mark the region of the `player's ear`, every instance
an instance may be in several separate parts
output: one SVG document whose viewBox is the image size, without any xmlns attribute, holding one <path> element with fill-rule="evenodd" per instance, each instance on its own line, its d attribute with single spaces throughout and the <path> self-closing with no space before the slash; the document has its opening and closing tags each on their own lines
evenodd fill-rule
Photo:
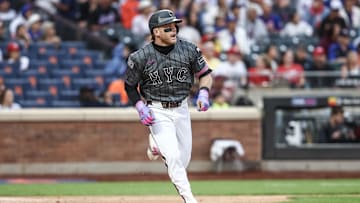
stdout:
<svg viewBox="0 0 360 203">
<path fill-rule="evenodd" d="M 160 29 L 158 28 L 154 28 L 153 31 L 154 36 L 156 36 L 160 35 Z"/>
</svg>

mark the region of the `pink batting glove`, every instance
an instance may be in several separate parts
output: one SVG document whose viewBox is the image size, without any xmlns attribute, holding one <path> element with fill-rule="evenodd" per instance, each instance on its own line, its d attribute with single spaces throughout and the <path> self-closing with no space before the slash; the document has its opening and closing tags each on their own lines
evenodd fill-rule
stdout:
<svg viewBox="0 0 360 203">
<path fill-rule="evenodd" d="M 135 106 L 139 114 L 140 119 L 143 125 L 150 126 L 154 123 L 154 119 L 152 111 L 148 108 L 142 100 L 141 100 L 137 102 Z"/>
<path fill-rule="evenodd" d="M 204 89 L 200 89 L 197 100 L 197 107 L 198 111 L 207 111 L 209 107 L 209 94 L 208 90 Z"/>
</svg>

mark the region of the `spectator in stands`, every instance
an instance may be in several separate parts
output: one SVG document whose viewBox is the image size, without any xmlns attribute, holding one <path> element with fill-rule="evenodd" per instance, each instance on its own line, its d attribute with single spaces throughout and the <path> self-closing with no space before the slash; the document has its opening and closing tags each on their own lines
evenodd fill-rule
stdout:
<svg viewBox="0 0 360 203">
<path fill-rule="evenodd" d="M 179 28 L 178 37 L 191 42 L 199 46 L 201 41 L 201 35 L 198 29 L 195 29 L 197 28 L 193 26 L 188 24 L 188 20 L 192 17 L 196 17 L 194 14 L 190 14 L 191 17 L 190 17 L 182 18 L 183 19 L 182 23 L 179 24 Z"/>
<path fill-rule="evenodd" d="M 245 27 L 247 35 L 247 39 L 250 45 L 250 46 L 263 39 L 268 36 L 267 29 L 264 23 L 259 17 L 262 14 L 259 12 L 262 12 L 260 7 L 258 4 L 254 3 L 249 3 L 248 5 L 246 18 Z"/>
<path fill-rule="evenodd" d="M 109 91 L 105 90 L 106 91 L 101 92 L 99 96 L 99 101 L 103 103 L 104 103 L 109 106 L 109 107 L 114 106 L 113 96 Z"/>
<path fill-rule="evenodd" d="M 270 63 L 271 69 L 275 73 L 278 67 L 278 63 L 279 57 L 278 47 L 274 44 L 269 44 L 266 48 L 264 53 L 266 58 Z"/>
<path fill-rule="evenodd" d="M 111 0 L 99 0 L 98 2 L 98 6 L 95 11 L 90 14 L 89 22 L 90 30 L 95 33 L 100 31 L 107 27 L 108 26 L 116 24 L 120 22 L 120 17 L 117 9 L 113 8 L 111 2 L 112 4 Z"/>
<path fill-rule="evenodd" d="M 141 0 L 138 5 L 138 9 L 139 13 L 133 18 L 132 23 L 131 30 L 133 34 L 138 36 L 140 37 L 144 37 L 150 33 L 148 22 L 149 19 L 154 10 L 153 7 L 152 2 L 149 0 Z"/>
<path fill-rule="evenodd" d="M 212 104 L 212 108 L 215 109 L 226 109 L 230 107 L 230 105 L 226 100 L 226 98 L 221 92 L 214 96 L 214 98 Z"/>
<path fill-rule="evenodd" d="M 294 12 L 290 14 L 290 21 L 285 24 L 285 26 L 281 32 L 281 35 L 286 36 L 294 37 L 295 36 L 312 36 L 313 32 L 313 30 L 311 26 L 305 21 L 301 20 L 299 15 L 297 11 L 294 11 Z"/>
<path fill-rule="evenodd" d="M 214 71 L 219 67 L 220 63 L 220 61 L 218 57 L 217 58 L 217 53 L 216 53 L 214 40 L 210 39 L 205 39 L 206 37 L 203 38 L 203 44 L 202 42 L 201 47 L 202 53 L 207 63 L 212 69 Z"/>
<path fill-rule="evenodd" d="M 282 58 L 282 63 L 279 67 L 276 72 L 276 77 L 281 80 L 286 81 L 290 87 L 295 88 L 300 88 L 304 87 L 305 84 L 304 71 L 303 67 L 299 64 L 294 63 L 294 54 L 292 50 L 288 49 L 284 54 Z"/>
<path fill-rule="evenodd" d="M 44 21 L 46 22 L 42 23 L 42 27 L 41 27 L 43 35 L 41 41 L 46 42 L 46 43 L 54 45 L 56 47 L 60 47 L 61 40 L 59 36 L 57 35 L 55 27 L 53 22 L 48 21 Z"/>
<path fill-rule="evenodd" d="M 272 4 L 273 4 L 271 0 L 265 0 L 264 2 L 263 0 L 262 7 L 263 13 L 260 17 L 265 24 L 268 33 L 277 33 L 282 29 L 283 25 L 282 19 L 281 18 L 277 13 L 273 12 L 272 8 Z"/>
<path fill-rule="evenodd" d="M 136 50 L 137 46 L 133 39 L 129 37 L 126 37 L 116 45 L 116 46 L 113 50 L 112 54 L 112 58 L 108 61 L 105 67 L 105 73 L 114 79 L 121 78 L 124 76 L 127 66 L 127 59 L 130 53 Z"/>
<path fill-rule="evenodd" d="M 21 107 L 18 103 L 14 102 L 14 94 L 12 90 L 10 89 L 4 89 L 0 94 L 0 110 L 12 110 L 21 109 Z"/>
<path fill-rule="evenodd" d="M 334 82 L 335 76 L 331 73 L 333 73 L 333 69 L 331 67 L 327 62 L 327 59 L 325 51 L 323 47 L 319 46 L 316 46 L 312 54 L 313 61 L 309 69 L 307 70 L 309 75 L 306 78 L 307 83 L 310 88 L 329 88 L 334 86 Z"/>
<path fill-rule="evenodd" d="M 15 35 L 17 27 L 21 24 L 25 24 L 27 23 L 27 19 L 32 15 L 33 11 L 33 9 L 32 4 L 28 3 L 23 6 L 20 13 L 16 16 L 16 18 L 12 20 L 9 26 L 9 30 L 12 37 Z"/>
<path fill-rule="evenodd" d="M 331 43 L 335 42 L 339 33 L 342 29 L 346 28 L 346 24 L 344 19 L 339 15 L 339 10 L 342 9 L 342 4 L 340 0 L 332 0 L 330 6 L 330 10 L 331 8 L 329 15 L 322 21 L 318 31 L 317 32 L 319 36 L 320 40 L 320 45 L 326 49 L 327 51 Z"/>
<path fill-rule="evenodd" d="M 347 57 L 346 62 L 341 68 L 341 77 L 344 78 L 360 78 L 360 65 L 358 55 L 355 51 L 350 51 L 347 53 Z"/>
<path fill-rule="evenodd" d="M 293 4 L 292 6 L 290 0 L 276 0 L 278 1 L 274 1 L 273 10 L 273 12 L 278 14 L 281 18 L 282 22 L 284 22 L 285 23 L 290 21 L 290 14 L 294 12 L 295 9 Z"/>
<path fill-rule="evenodd" d="M 120 79 L 116 79 L 111 82 L 107 90 L 108 93 L 112 94 L 116 94 L 120 96 L 120 103 L 122 106 L 126 106 L 130 105 L 128 96 L 125 90 L 125 84 L 124 80 Z"/>
<path fill-rule="evenodd" d="M 32 41 L 35 42 L 36 42 L 40 41 L 43 36 L 42 29 L 41 31 L 42 22 L 41 17 L 39 14 L 35 13 L 31 15 L 27 21 L 28 31 Z"/>
<path fill-rule="evenodd" d="M 58 14 L 63 17 L 70 20 L 75 21 L 77 18 L 77 0 L 58 0 L 58 2 L 54 2 L 55 5 L 57 9 L 57 14 Z"/>
<path fill-rule="evenodd" d="M 22 47 L 26 50 L 27 50 L 32 42 L 32 40 L 30 34 L 28 32 L 27 28 L 25 24 L 19 24 L 17 28 L 16 33 L 13 39 L 19 43 L 21 47 Z"/>
<path fill-rule="evenodd" d="M 16 14 L 15 10 L 14 10 L 10 8 L 10 4 L 9 0 L 0 0 L 0 20 L 3 21 L 9 22 L 15 18 L 16 16 Z"/>
<path fill-rule="evenodd" d="M 247 70 L 245 64 L 242 60 L 242 57 L 240 51 L 234 46 L 227 51 L 227 60 L 220 63 L 219 67 L 214 70 L 213 73 L 214 76 L 223 76 L 227 78 L 224 85 L 229 89 L 233 91 L 240 87 L 245 87 L 247 84 Z"/>
<path fill-rule="evenodd" d="M 269 87 L 271 84 L 272 79 L 273 75 L 273 72 L 272 72 L 270 63 L 264 55 L 261 55 L 256 58 L 255 66 L 250 68 L 249 68 L 248 72 L 249 86 L 252 87 Z"/>
<path fill-rule="evenodd" d="M 7 41 L 9 38 L 6 25 L 5 24 L 5 23 L 0 20 L 0 41 Z"/>
<path fill-rule="evenodd" d="M 187 25 L 192 27 L 198 30 L 201 35 L 203 32 L 204 25 L 203 24 L 199 17 L 200 8 L 196 2 L 192 2 L 187 6 L 186 11 L 184 14 Z"/>
<path fill-rule="evenodd" d="M 355 48 L 353 44 L 351 43 L 349 30 L 347 29 L 342 29 L 339 34 L 337 38 L 337 41 L 333 43 L 329 46 L 328 54 L 328 58 L 330 62 L 341 63 L 345 63 L 346 61 L 347 52 L 355 50 Z"/>
<path fill-rule="evenodd" d="M 300 44 L 296 46 L 295 51 L 295 55 L 294 59 L 295 63 L 299 64 L 305 69 L 303 70 L 308 70 L 310 68 L 312 60 L 308 53 L 305 45 L 301 44 Z"/>
<path fill-rule="evenodd" d="M 57 9 L 55 5 L 60 1 L 58 0 L 33 0 L 35 6 L 40 8 L 51 14 L 55 15 L 57 13 Z"/>
<path fill-rule="evenodd" d="M 101 101 L 100 100 L 95 94 L 95 90 L 93 88 L 87 87 L 81 87 L 80 89 L 79 96 L 80 106 L 83 107 L 109 107 L 109 105 Z"/>
<path fill-rule="evenodd" d="M 88 20 L 89 20 L 91 15 L 96 9 L 98 5 L 97 2 L 97 0 L 79 0 L 78 3 L 79 16 L 78 17 L 78 23 L 79 27 L 83 29 L 88 27 Z"/>
<path fill-rule="evenodd" d="M 121 16 L 121 23 L 125 29 L 131 30 L 132 23 L 133 19 L 138 13 L 138 7 L 139 1 L 137 0 L 124 0 L 119 9 L 120 13 L 121 13 L 125 14 Z"/>
<path fill-rule="evenodd" d="M 214 25 L 213 28 L 214 26 L 214 31 L 217 33 L 227 28 L 227 24 L 226 17 L 227 16 L 223 15 L 220 14 L 216 16 L 215 19 Z M 237 19 L 236 21 L 238 22 Z M 209 28 L 204 28 L 207 29 Z"/>
<path fill-rule="evenodd" d="M 9 42 L 7 46 L 7 51 L 5 59 L 6 59 L 7 63 L 12 64 L 19 64 L 19 69 L 20 71 L 24 71 L 28 69 L 29 68 L 30 60 L 27 56 L 22 56 L 21 53 L 21 49 L 20 45 L 16 42 Z"/>
<path fill-rule="evenodd" d="M 331 113 L 330 117 L 328 121 L 322 128 L 320 132 L 320 142 L 331 143 L 340 143 L 353 142 L 357 139 L 356 138 L 355 134 L 352 128 L 347 125 L 344 115 L 344 111 L 342 107 L 340 106 L 335 106 L 331 108 Z"/>
<path fill-rule="evenodd" d="M 228 51 L 231 47 L 236 46 L 240 49 L 241 53 L 241 54 L 245 55 L 250 53 L 250 45 L 247 39 L 246 31 L 242 27 L 236 26 L 237 24 L 236 19 L 233 17 L 229 17 L 227 20 L 227 29 L 222 30 L 218 33 L 218 37 L 219 41 L 222 51 Z"/>
<path fill-rule="evenodd" d="M 344 3 L 344 10 L 343 8 L 340 12 L 340 16 L 344 18 L 345 21 L 348 28 L 353 28 L 357 29 L 360 28 L 360 10 L 359 6 L 356 5 L 356 0 L 345 0 Z"/>
<path fill-rule="evenodd" d="M 320 26 L 322 21 L 328 16 L 330 11 L 329 8 L 324 5 L 324 1 L 322 0 L 313 0 L 310 8 L 306 10 L 305 9 L 304 16 L 302 16 L 302 20 L 303 19 L 309 24 L 310 24 L 315 31 L 317 31 L 318 30 Z"/>
</svg>

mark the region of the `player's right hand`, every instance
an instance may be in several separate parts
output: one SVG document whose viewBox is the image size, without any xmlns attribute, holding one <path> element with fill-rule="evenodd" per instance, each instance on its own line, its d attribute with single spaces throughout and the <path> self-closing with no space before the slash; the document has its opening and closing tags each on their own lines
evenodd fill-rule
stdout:
<svg viewBox="0 0 360 203">
<path fill-rule="evenodd" d="M 136 108 L 139 114 L 140 120 L 142 123 L 143 124 L 147 126 L 151 126 L 154 122 L 154 117 L 152 112 L 150 108 L 145 105 L 144 102 L 140 100 L 136 104 Z"/>
</svg>

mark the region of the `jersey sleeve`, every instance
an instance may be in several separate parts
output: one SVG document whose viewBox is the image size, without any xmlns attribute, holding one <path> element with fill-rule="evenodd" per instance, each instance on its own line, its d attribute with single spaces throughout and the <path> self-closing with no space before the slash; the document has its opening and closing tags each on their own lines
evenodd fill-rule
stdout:
<svg viewBox="0 0 360 203">
<path fill-rule="evenodd" d="M 133 54 L 131 54 L 128 59 L 127 64 L 127 69 L 125 75 L 125 80 L 128 85 L 133 86 L 137 86 L 137 85 L 140 81 L 142 72 L 136 60 L 135 59 L 136 56 Z"/>
<path fill-rule="evenodd" d="M 197 78 L 198 77 L 199 77 L 210 70 L 206 62 L 206 61 L 202 55 L 200 48 L 199 48 L 195 46 L 193 47 L 194 51 L 194 58 L 192 62 L 192 67 L 194 72 Z"/>
</svg>

